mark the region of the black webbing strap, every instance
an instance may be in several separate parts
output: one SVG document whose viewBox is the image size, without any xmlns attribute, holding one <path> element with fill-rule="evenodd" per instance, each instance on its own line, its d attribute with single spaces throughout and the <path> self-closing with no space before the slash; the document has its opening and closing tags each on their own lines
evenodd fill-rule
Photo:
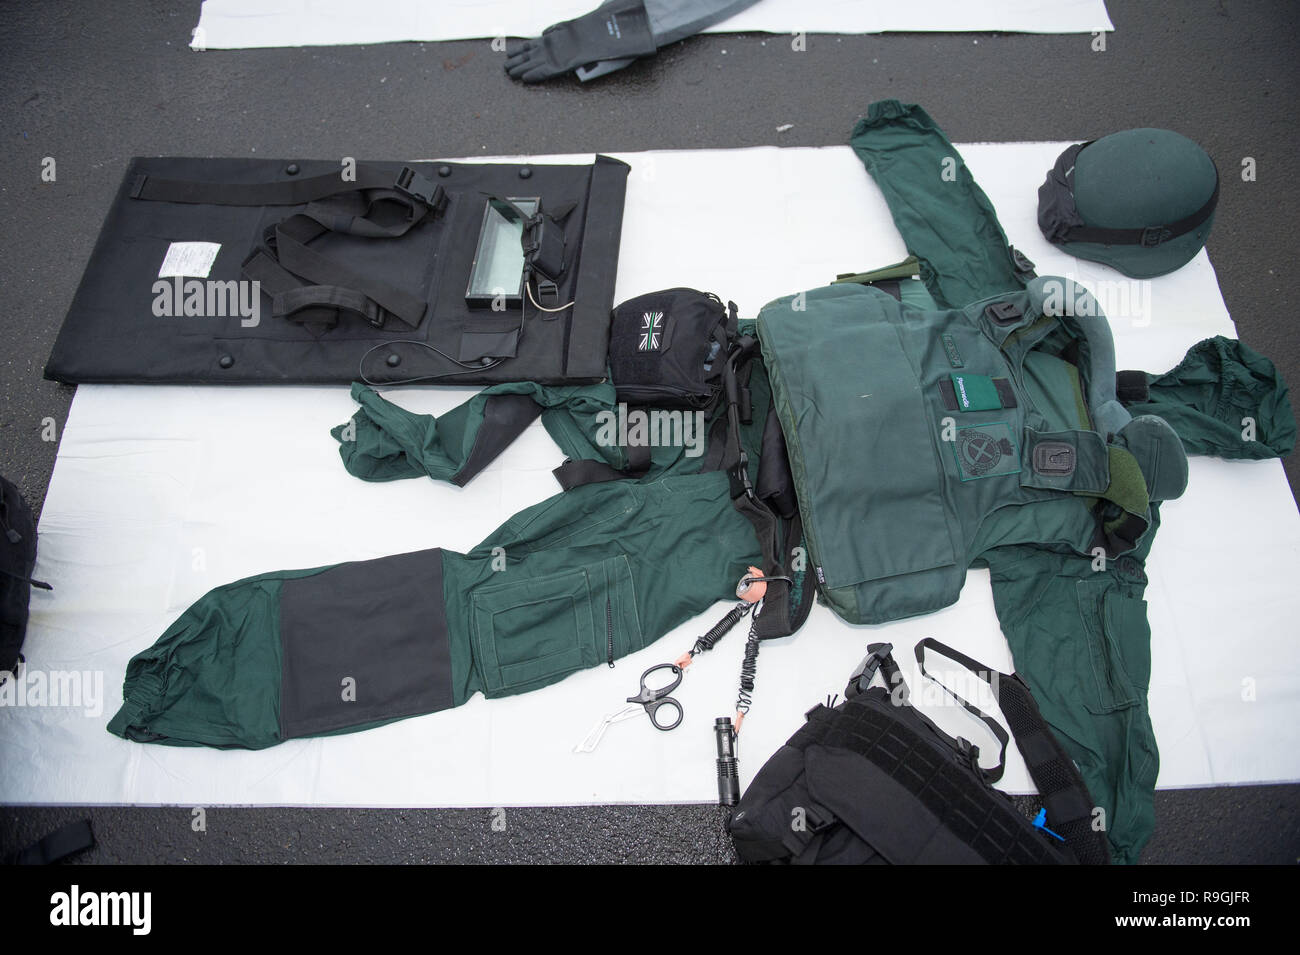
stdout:
<svg viewBox="0 0 1300 955">
<path fill-rule="evenodd" d="M 349 297 L 342 308 L 363 315 L 370 324 L 382 328 L 391 316 L 414 330 L 420 325 L 428 304 L 404 291 L 374 280 L 312 250 L 304 243 L 324 232 L 311 220 L 302 218 L 300 223 L 294 224 L 295 215 L 274 230 L 276 253 L 265 247 L 257 250 L 243 263 L 242 272 L 244 279 L 258 282 L 261 290 L 272 297 L 273 313 L 276 317 L 286 317 L 311 305 L 326 308 L 332 307 L 338 291 L 350 291 L 369 300 L 367 304 L 356 307 L 356 299 Z M 323 320 L 329 326 L 337 324 L 336 316 Z M 288 298 L 280 298 L 296 290 L 301 294 Z M 317 316 L 310 321 L 323 321 Z"/>
<path fill-rule="evenodd" d="M 274 316 L 301 323 L 320 323 L 331 328 L 337 325 L 340 312 L 354 313 L 375 327 L 382 327 L 384 323 L 383 311 L 373 300 L 355 290 L 327 285 L 303 286 L 272 295 Z"/>
<path fill-rule="evenodd" d="M 66 825 L 31 845 L 11 855 L 4 860 L 5 864 L 16 865 L 43 865 L 57 862 L 74 854 L 93 847 L 95 842 L 89 820 L 81 820 Z"/>
<path fill-rule="evenodd" d="M 714 463 L 729 474 L 733 506 L 753 525 L 762 556 L 762 570 L 768 580 L 762 606 L 753 623 L 751 637 L 762 640 L 790 635 L 800 628 L 810 612 L 815 584 L 811 574 L 793 569 L 797 552 L 803 543 L 801 516 L 796 506 L 791 514 L 783 517 L 772 506 L 778 495 L 766 500 L 754 487 L 748 474 L 748 457 L 740 441 L 741 424 L 749 415 L 749 395 L 742 379 L 758 349 L 757 339 L 747 335 L 738 339 L 725 359 L 723 381 L 725 432 L 721 459 Z M 765 440 L 762 455 L 785 455 L 784 445 L 770 446 Z M 775 492 L 779 488 L 793 485 L 793 479 L 767 479 Z M 789 470 L 788 461 L 769 462 L 769 469 L 776 463 Z M 765 480 L 760 467 L 760 483 Z"/>
<path fill-rule="evenodd" d="M 315 251 L 308 245 L 328 231 L 366 238 L 400 238 L 431 214 L 438 214 L 447 202 L 444 188 L 406 165 L 395 178 L 391 172 L 364 164 L 356 167 L 356 177 L 348 181 L 339 173 L 258 183 L 229 183 L 163 179 L 141 174 L 132 182 L 131 197 L 139 200 L 234 206 L 306 205 L 305 209 L 285 219 L 269 231 L 266 248 L 256 250 L 243 265 L 243 278 L 256 282 L 272 298 L 275 317 L 332 328 L 338 324 L 340 313 L 357 313 L 373 326 L 382 329 L 390 316 L 414 330 L 420 326 L 428 303 L 402 290 L 373 279 Z"/>
<path fill-rule="evenodd" d="M 909 699 L 909 693 L 906 683 L 898 666 L 892 655 L 892 644 L 884 643 L 877 643 L 868 645 L 868 653 L 850 676 L 844 692 L 845 699 L 850 700 L 867 690 L 876 672 L 880 672 L 891 695 L 897 687 L 898 699 L 903 702 Z"/>
<path fill-rule="evenodd" d="M 254 183 L 239 183 L 168 179 L 142 174 L 136 175 L 129 194 L 133 199 L 191 204 L 242 206 L 302 205 L 342 193 L 372 189 L 395 189 L 428 205 L 435 205 L 441 187 L 409 166 L 403 167 L 396 177 L 389 171 L 367 164 L 357 164 L 355 180 L 344 179 L 341 171 L 323 175 L 301 178 L 287 175 L 283 180 Z"/>
<path fill-rule="evenodd" d="M 1116 399 L 1126 407 L 1133 404 L 1146 402 L 1149 398 L 1149 390 L 1146 372 L 1138 370 L 1121 370 L 1116 372 Z"/>
<path fill-rule="evenodd" d="M 981 768 L 990 782 L 996 782 L 1001 779 L 1005 769 L 1005 758 L 1009 735 L 999 722 L 955 693 L 926 670 L 924 662 L 925 649 L 931 649 L 957 663 L 991 686 L 997 698 L 998 686 L 991 675 L 995 673 L 1001 678 L 1002 674 L 987 667 L 975 660 L 932 638 L 924 638 L 915 645 L 915 656 L 923 676 L 935 683 L 946 693 L 983 722 L 1000 742 L 999 763 L 991 769 Z"/>
<path fill-rule="evenodd" d="M 552 472 L 564 491 L 587 484 L 641 477 L 648 473 L 651 463 L 651 452 L 648 445 L 629 445 L 625 447 L 628 463 L 625 469 L 617 469 L 605 462 L 587 459 L 567 460 Z"/>
<path fill-rule="evenodd" d="M 28 576 L 0 567 L 0 574 L 37 588 L 49 591 L 53 590 L 52 585 Z"/>
<path fill-rule="evenodd" d="M 1195 230 L 1210 218 L 1216 208 L 1220 190 L 1217 166 L 1215 188 L 1208 200 L 1196 211 L 1176 221 L 1159 226 L 1140 228 L 1103 228 L 1084 225 L 1072 226 L 1065 230 L 1060 241 L 1114 245 L 1138 245 L 1151 248 Z M 1072 163 L 1067 179 L 1072 197 L 1074 173 Z"/>
</svg>

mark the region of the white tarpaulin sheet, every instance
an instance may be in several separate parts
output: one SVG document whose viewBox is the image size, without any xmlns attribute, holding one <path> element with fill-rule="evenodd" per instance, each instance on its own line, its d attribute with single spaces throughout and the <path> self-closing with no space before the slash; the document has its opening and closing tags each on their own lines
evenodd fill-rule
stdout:
<svg viewBox="0 0 1300 955">
<path fill-rule="evenodd" d="M 350 0 L 205 0 L 191 45 L 197 49 L 219 49 L 356 44 L 538 36 L 549 25 L 579 16 L 599 6 L 599 0 L 373 0 L 362 4 Z M 1087 33 L 1113 30 L 1103 0 L 912 0 L 906 3 L 882 3 L 865 0 L 762 0 L 704 32 L 833 33 L 841 34 L 926 31 L 961 32 Z"/>
<path fill-rule="evenodd" d="M 489 702 L 478 696 L 460 708 L 351 735 L 290 742 L 259 752 L 175 748 L 126 742 L 107 733 L 129 657 L 150 645 L 186 607 L 214 586 L 260 572 L 368 558 L 437 546 L 466 551 L 517 510 L 552 495 L 560 453 L 537 423 L 464 490 L 422 479 L 370 485 L 346 474 L 328 431 L 355 411 L 346 387 L 225 387 L 81 386 L 70 412 L 41 520 L 38 575 L 56 590 L 34 592 L 26 654 L 30 673 L 86 672 L 84 691 L 102 680 L 102 697 L 64 706 L 0 706 L 0 801 L 15 803 L 272 804 L 399 806 L 473 806 L 716 800 L 712 721 L 732 711 L 745 635 L 740 627 L 691 667 L 675 695 L 685 707 L 685 721 L 675 732 L 657 732 L 641 717 L 613 725 L 594 754 L 571 753 L 601 715 L 622 707 L 645 667 L 676 658 L 731 605 L 725 602 L 615 667 L 595 667 L 538 692 Z M 1230 463 L 1194 457 L 1186 496 L 1167 504 L 1148 567 L 1153 658 L 1150 707 L 1161 754 L 1161 787 L 1300 780 L 1300 665 L 1295 648 L 1300 518 L 1279 461 Z M 898 261 L 906 254 L 881 194 L 849 148 L 765 148 L 622 154 L 631 165 L 616 298 L 679 285 L 718 291 L 751 316 L 771 298 L 824 284 L 832 275 Z M 1119 367 L 1164 371 L 1202 337 L 1235 334 L 1205 252 L 1175 274 L 1141 285 L 1127 307 L 1116 292 L 1118 273 L 1065 256 L 1045 242 L 1035 226 L 1036 187 L 1063 144 L 997 144 L 960 147 L 1014 242 L 1046 273 L 1075 276 L 1112 308 Z M 1007 673 L 1012 665 L 994 613 L 986 571 L 972 571 L 957 605 L 928 616 L 875 628 L 849 626 L 818 605 L 800 634 L 762 647 L 753 709 L 740 742 L 743 783 L 799 725 L 807 708 L 841 689 L 870 642 L 890 641 L 919 702 L 929 700 L 910 654 L 915 640 L 932 635 Z M 406 408 L 439 414 L 472 392 L 427 388 L 389 391 Z M 930 706 L 940 725 L 992 746 L 964 710 Z M 1014 747 L 1003 786 L 1010 791 L 1033 791 Z"/>
</svg>

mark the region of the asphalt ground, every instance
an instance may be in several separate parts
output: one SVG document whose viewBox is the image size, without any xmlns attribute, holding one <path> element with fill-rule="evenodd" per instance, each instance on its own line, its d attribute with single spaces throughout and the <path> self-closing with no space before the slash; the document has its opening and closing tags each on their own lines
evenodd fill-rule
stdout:
<svg viewBox="0 0 1300 955">
<path fill-rule="evenodd" d="M 887 97 L 923 104 L 954 142 L 1090 139 L 1127 127 L 1156 126 L 1178 130 L 1202 143 L 1223 172 L 1222 195 L 1209 251 L 1241 339 L 1270 357 L 1290 382 L 1300 381 L 1300 337 L 1287 289 L 1297 264 L 1300 181 L 1296 104 L 1300 90 L 1300 6 L 1291 1 L 1107 0 L 1115 29 L 1098 51 L 1095 37 L 979 34 L 808 35 L 800 52 L 782 35 L 717 35 L 692 38 L 587 87 L 570 78 L 528 88 L 509 81 L 488 41 L 194 53 L 187 46 L 200 3 L 129 0 L 108 4 L 0 1 L 0 137 L 0 471 L 18 484 L 39 511 L 58 451 L 45 419 L 60 433 L 75 389 L 42 380 L 41 372 L 129 157 L 139 155 L 396 158 L 843 143 L 870 102 Z M 81 862 L 734 862 L 717 806 L 616 806 L 509 809 L 504 821 L 485 810 L 211 809 L 199 833 L 188 808 L 0 807 L 0 856 L 69 821 L 89 816 L 99 843 Z M 1295 863 L 1300 857 L 1300 785 L 1274 785 L 1157 792 L 1157 828 L 1142 858 L 1145 863 Z M 57 181 L 42 182 L 41 163 L 49 155 L 57 160 Z M 1300 467 L 1294 456 L 1285 466 L 1294 494 Z M 1256 162 L 1254 182 L 1239 175 L 1247 156 Z M 1227 654 L 1246 634 L 1224 634 Z M 1280 746 L 1294 729 L 1277 727 Z"/>
</svg>

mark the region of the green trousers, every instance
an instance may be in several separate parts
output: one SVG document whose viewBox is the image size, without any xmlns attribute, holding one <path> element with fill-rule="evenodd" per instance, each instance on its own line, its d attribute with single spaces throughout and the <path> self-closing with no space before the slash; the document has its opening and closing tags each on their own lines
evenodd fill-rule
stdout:
<svg viewBox="0 0 1300 955">
<path fill-rule="evenodd" d="M 354 731 L 462 704 L 477 692 L 496 697 L 538 689 L 571 673 L 633 653 L 733 593 L 736 582 L 760 556 L 754 529 L 732 506 L 729 479 L 722 471 L 701 471 L 704 456 L 690 456 L 684 444 L 651 447 L 651 470 L 640 479 L 609 480 L 577 486 L 521 511 L 467 554 L 437 549 L 339 565 L 258 575 L 213 590 L 190 607 L 153 645 L 128 662 L 123 705 L 108 730 L 134 741 L 258 749 L 292 738 Z M 537 415 L 569 456 L 618 469 L 627 462 L 625 448 L 597 443 L 601 413 L 616 409 L 612 385 L 554 388 L 522 383 L 493 386 L 442 417 L 411 414 L 360 385 L 353 388 L 362 410 L 335 431 L 346 467 L 369 481 L 425 475 L 464 484 Z M 761 369 L 751 377 L 754 417 L 741 436 L 756 472 L 768 395 Z"/>
</svg>

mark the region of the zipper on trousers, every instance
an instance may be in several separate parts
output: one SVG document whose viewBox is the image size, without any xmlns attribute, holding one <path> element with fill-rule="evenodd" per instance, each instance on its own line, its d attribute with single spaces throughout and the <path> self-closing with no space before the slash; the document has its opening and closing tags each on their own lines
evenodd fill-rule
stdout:
<svg viewBox="0 0 1300 955">
<path fill-rule="evenodd" d="M 612 607 L 610 599 L 607 596 L 606 605 L 607 647 L 607 660 L 609 668 L 614 668 L 615 665 L 614 660 L 615 655 L 613 622 L 612 613 Z"/>
</svg>

